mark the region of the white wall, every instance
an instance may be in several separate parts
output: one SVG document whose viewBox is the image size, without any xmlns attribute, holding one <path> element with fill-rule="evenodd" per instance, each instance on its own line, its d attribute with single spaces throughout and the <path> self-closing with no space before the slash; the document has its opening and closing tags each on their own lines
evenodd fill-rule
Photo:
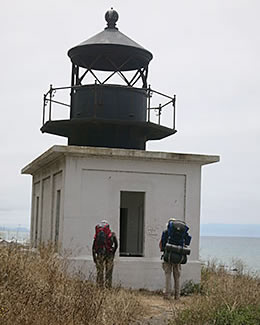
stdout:
<svg viewBox="0 0 260 325">
<path fill-rule="evenodd" d="M 139 162 L 135 162 L 134 165 L 132 161 L 109 159 L 95 159 L 67 157 L 66 166 L 66 188 L 64 223 L 65 239 L 64 245 L 73 249 L 82 248 L 81 255 L 90 255 L 92 239 L 94 234 L 94 228 L 97 223 L 103 219 L 107 219 L 116 233 L 119 234 L 120 198 L 120 191 L 128 191 L 145 192 L 145 257 L 152 257 L 159 256 L 158 243 L 162 231 L 169 217 L 175 217 L 183 220 L 187 219 L 186 212 L 188 207 L 191 211 L 191 216 L 188 217 L 192 229 L 193 223 L 199 222 L 199 204 L 194 204 L 193 195 L 187 185 L 190 186 L 190 182 L 185 185 L 189 174 L 200 173 L 200 166 L 182 166 L 177 164 L 161 163 L 151 161 Z M 188 193 L 190 202 L 186 202 Z M 198 182 L 196 191 L 200 190 Z M 195 194 L 196 200 L 199 195 Z"/>
<path fill-rule="evenodd" d="M 160 289 L 164 288 L 164 278 L 161 267 L 160 254 L 158 246 L 161 234 L 169 217 L 175 217 L 186 221 L 191 229 L 192 241 L 192 253 L 189 259 L 189 265 L 183 268 L 183 281 L 187 280 L 185 274 L 196 282 L 200 282 L 199 241 L 200 195 L 200 172 L 201 166 L 197 164 L 186 164 L 152 161 L 154 160 L 138 161 L 108 158 L 88 158 L 68 156 L 66 160 L 66 175 L 65 182 L 66 186 L 64 212 L 64 247 L 69 249 L 74 255 L 81 266 L 87 263 L 89 269 L 93 271 L 94 266 L 91 260 L 91 248 L 95 225 L 104 218 L 109 221 L 113 230 L 119 235 L 120 201 L 120 191 L 128 191 L 145 192 L 145 213 L 144 258 L 119 257 L 118 249 L 115 263 L 114 278 L 115 282 L 124 286 L 140 288 Z"/>
<path fill-rule="evenodd" d="M 62 238 L 63 212 L 63 175 L 63 171 L 65 167 L 63 158 L 58 160 L 60 161 L 56 161 L 42 169 L 40 169 L 33 175 L 32 194 L 31 224 L 31 241 L 34 247 L 36 244 L 36 225 L 37 227 L 37 242 L 40 243 L 46 242 L 54 240 L 55 232 L 56 207 L 57 205 L 57 190 L 61 190 L 60 227 L 59 231 L 60 235 L 60 238 Z M 37 213 L 37 197 L 39 201 L 39 209 Z"/>
</svg>

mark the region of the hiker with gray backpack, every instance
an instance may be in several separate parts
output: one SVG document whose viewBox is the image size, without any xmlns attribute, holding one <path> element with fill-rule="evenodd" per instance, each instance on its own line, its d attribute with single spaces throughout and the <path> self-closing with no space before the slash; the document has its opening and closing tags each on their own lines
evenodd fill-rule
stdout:
<svg viewBox="0 0 260 325">
<path fill-rule="evenodd" d="M 98 286 L 103 287 L 104 283 L 107 288 L 112 288 L 112 277 L 114 261 L 114 256 L 116 251 L 118 247 L 118 242 L 115 233 L 111 231 L 108 221 L 104 220 L 100 222 L 102 223 L 97 224 L 95 228 L 95 233 L 93 242 L 92 249 L 93 260 L 96 265 L 97 277 L 97 282 Z M 103 278 L 105 274 L 105 279 Z"/>
<path fill-rule="evenodd" d="M 174 282 L 174 295 L 175 299 L 180 299 L 180 284 L 181 264 L 187 264 L 187 257 L 190 253 L 189 245 L 191 241 L 191 237 L 188 233 L 189 228 L 184 221 L 177 220 L 171 217 L 166 225 L 166 229 L 162 233 L 161 239 L 159 244 L 161 252 L 163 252 L 162 257 L 163 262 L 162 266 L 165 273 L 165 293 L 164 297 L 169 300 L 171 296 L 171 274 L 173 274 Z"/>
</svg>

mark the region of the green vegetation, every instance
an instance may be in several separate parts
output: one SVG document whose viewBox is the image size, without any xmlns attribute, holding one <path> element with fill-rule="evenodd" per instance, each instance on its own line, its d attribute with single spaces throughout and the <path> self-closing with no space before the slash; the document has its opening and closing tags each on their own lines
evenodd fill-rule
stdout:
<svg viewBox="0 0 260 325">
<path fill-rule="evenodd" d="M 185 304 L 185 307 L 180 309 L 170 323 L 172 325 L 184 325 L 188 324 L 199 325 L 255 325 L 260 324 L 260 279 L 256 277 L 247 274 L 243 274 L 240 267 L 235 275 L 230 274 L 221 267 L 218 267 L 215 263 L 202 268 L 202 277 L 200 287 L 194 286 L 190 283 L 185 290 L 192 291 L 193 294 Z M 238 262 L 241 266 L 241 261 Z"/>
</svg>

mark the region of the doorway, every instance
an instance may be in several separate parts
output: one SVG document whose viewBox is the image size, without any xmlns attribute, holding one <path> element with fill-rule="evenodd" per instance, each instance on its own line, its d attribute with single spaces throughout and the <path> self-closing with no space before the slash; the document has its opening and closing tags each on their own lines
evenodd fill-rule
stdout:
<svg viewBox="0 0 260 325">
<path fill-rule="evenodd" d="M 139 192 L 121 191 L 120 194 L 120 241 L 119 252 L 120 256 L 143 256 L 144 238 L 144 208 L 145 192 Z"/>
</svg>

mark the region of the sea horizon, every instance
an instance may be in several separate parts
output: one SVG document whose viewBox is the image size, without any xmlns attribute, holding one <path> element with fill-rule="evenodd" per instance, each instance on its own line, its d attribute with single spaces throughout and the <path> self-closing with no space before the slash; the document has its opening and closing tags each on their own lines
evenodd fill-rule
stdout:
<svg viewBox="0 0 260 325">
<path fill-rule="evenodd" d="M 236 237 L 247 238 L 255 238 L 260 239 L 260 236 L 256 236 L 240 235 L 224 235 L 226 234 L 222 235 L 221 234 L 219 235 L 211 235 L 211 234 L 209 235 L 201 234 L 200 237 L 233 237 L 238 238 Z"/>
<path fill-rule="evenodd" d="M 232 224 L 214 223 L 210 223 L 204 224 L 203 222 L 200 226 L 200 236 L 216 236 L 239 237 L 243 237 L 260 238 L 260 224 Z"/>
<path fill-rule="evenodd" d="M 260 275 L 260 237 L 232 236 L 200 236 L 200 258 L 202 262 L 215 261 L 219 264 L 223 264 L 228 267 L 236 267 L 236 264 L 240 264 L 240 266 L 244 266 L 245 271 L 252 273 L 256 272 Z"/>
</svg>

